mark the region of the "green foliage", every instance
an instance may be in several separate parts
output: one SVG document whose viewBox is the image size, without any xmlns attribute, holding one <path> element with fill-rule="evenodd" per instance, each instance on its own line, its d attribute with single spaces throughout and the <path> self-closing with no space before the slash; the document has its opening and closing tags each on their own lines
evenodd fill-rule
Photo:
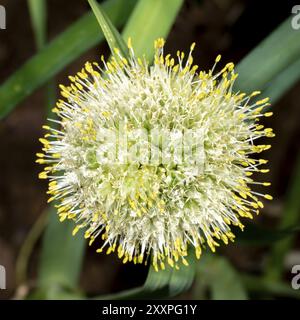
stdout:
<svg viewBox="0 0 300 320">
<path fill-rule="evenodd" d="M 288 18 L 267 37 L 255 48 L 238 64 L 237 69 L 239 76 L 236 88 L 245 92 L 250 92 L 258 89 L 263 90 L 271 87 L 272 81 L 275 77 L 280 76 L 281 73 L 299 58 L 300 48 L 300 33 L 297 31 L 292 29 L 290 18 Z M 278 83 L 278 86 L 285 86 L 285 83 Z"/>
<path fill-rule="evenodd" d="M 92 13 L 87 13 L 65 31 L 44 47 L 42 51 L 38 53 L 29 60 L 4 82 L 0 88 L 0 119 L 6 116 L 15 107 L 35 90 L 46 83 L 49 79 L 53 78 L 56 74 L 77 58 L 82 54 L 104 39 L 103 33 L 99 32 L 99 27 Z M 102 5 L 107 14 L 116 26 L 122 26 L 126 21 L 136 1 L 137 0 L 128 0 L 125 2 L 122 0 L 108 0 Z"/>
<path fill-rule="evenodd" d="M 118 48 L 123 56 L 126 57 L 128 56 L 128 50 L 126 45 L 124 41 L 121 36 L 105 13 L 97 3 L 95 0 L 88 0 L 89 3 L 95 15 L 103 33 L 109 46 L 112 53 L 113 55 L 115 49 Z"/>
<path fill-rule="evenodd" d="M 35 36 L 36 45 L 38 49 L 41 49 L 44 45 L 46 41 L 46 15 L 47 17 L 46 10 L 46 0 L 28 0 L 28 4 L 30 13 L 31 21 Z"/>
<path fill-rule="evenodd" d="M 243 283 L 240 278 L 239 273 L 237 272 L 226 258 L 211 254 L 205 253 L 201 259 L 201 263 L 198 264 L 197 269 L 197 278 L 201 280 L 195 284 L 199 287 L 195 289 L 197 291 L 193 298 L 199 299 L 200 297 L 196 293 L 201 294 L 203 290 L 207 288 L 209 289 L 212 300 L 243 300 L 247 299 L 247 294 Z"/>
<path fill-rule="evenodd" d="M 154 51 L 153 44 L 154 40 L 160 37 L 166 37 L 169 32 L 184 1 L 182 0 L 166 0 L 162 1 L 158 0 L 140 0 L 137 4 L 123 32 L 123 37 L 126 41 L 131 36 L 136 56 L 144 56 L 151 61 Z"/>
</svg>

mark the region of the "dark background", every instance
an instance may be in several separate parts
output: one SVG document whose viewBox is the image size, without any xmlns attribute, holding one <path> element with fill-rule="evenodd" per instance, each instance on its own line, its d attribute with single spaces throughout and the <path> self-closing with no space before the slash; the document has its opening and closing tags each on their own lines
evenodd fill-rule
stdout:
<svg viewBox="0 0 300 320">
<path fill-rule="evenodd" d="M 37 218 L 46 208 L 46 184 L 36 178 L 40 168 L 35 163 L 35 154 L 40 148 L 38 139 L 42 134 L 41 126 L 45 121 L 45 105 L 43 89 L 40 89 L 23 102 L 6 118 L 0 122 L 0 264 L 5 265 L 8 273 L 8 290 L 0 290 L 0 298 L 10 298 L 21 294 L 20 290 L 16 291 L 15 274 L 15 263 L 20 247 Z M 174 53 L 178 49 L 188 51 L 190 44 L 195 41 L 197 45 L 194 56 L 196 62 L 201 68 L 206 70 L 211 67 L 217 54 L 222 53 L 224 63 L 231 61 L 237 63 L 286 18 L 290 15 L 294 1 L 222 0 L 187 0 L 181 10 L 167 40 L 167 50 Z M 274 128 L 276 136 L 272 141 L 273 148 L 264 154 L 270 161 L 270 172 L 265 179 L 272 182 L 270 193 L 275 197 L 272 202 L 267 203 L 261 214 L 256 220 L 264 226 L 276 226 L 281 216 L 288 185 L 296 163 L 300 136 L 299 121 L 300 82 L 280 99 L 273 107 L 274 117 L 266 119 L 268 126 Z M 36 52 L 26 0 L 0 0 L 0 4 L 6 6 L 7 16 L 7 30 L 0 30 L 0 84 Z M 124 266 L 114 255 L 107 256 L 96 254 L 93 247 L 87 252 L 81 279 L 81 288 L 90 295 L 114 292 L 142 284 L 147 274 L 146 268 L 129 265 Z M 48 21 L 49 41 L 89 10 L 86 0 L 48 0 L 49 17 Z M 264 262 L 265 253 L 268 249 L 246 248 L 233 245 L 219 250 L 229 257 L 238 270 L 251 271 L 258 270 Z M 67 75 L 76 73 L 82 66 L 86 60 L 99 60 L 102 53 L 108 56 L 108 46 L 104 44 L 89 51 L 68 67 L 56 77 L 57 83 L 65 83 Z M 29 287 L 34 287 L 40 250 L 40 240 L 36 246 L 30 260 Z M 298 243 L 288 255 L 292 260 L 296 257 L 300 265 L 299 238 Z M 290 267 L 287 267 L 286 281 L 290 281 L 289 274 Z M 191 291 L 183 297 L 193 297 Z"/>
</svg>

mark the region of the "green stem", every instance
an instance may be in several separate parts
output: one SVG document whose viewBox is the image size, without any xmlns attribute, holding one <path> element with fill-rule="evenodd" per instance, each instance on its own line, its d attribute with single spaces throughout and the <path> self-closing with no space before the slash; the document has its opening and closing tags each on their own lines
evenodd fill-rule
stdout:
<svg viewBox="0 0 300 320">
<path fill-rule="evenodd" d="M 36 221 L 33 226 L 22 245 L 17 258 L 16 265 L 16 277 L 17 287 L 27 282 L 27 275 L 28 263 L 32 252 L 35 245 L 37 241 L 40 237 L 45 227 L 47 221 L 48 213 L 49 212 L 45 211 L 39 217 Z"/>
</svg>

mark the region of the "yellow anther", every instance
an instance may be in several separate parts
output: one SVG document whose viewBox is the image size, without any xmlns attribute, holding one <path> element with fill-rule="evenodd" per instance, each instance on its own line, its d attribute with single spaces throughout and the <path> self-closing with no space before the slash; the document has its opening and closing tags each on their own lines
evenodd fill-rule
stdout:
<svg viewBox="0 0 300 320">
<path fill-rule="evenodd" d="M 267 194 L 266 195 L 265 193 L 264 198 L 268 200 L 273 200 L 273 197 L 271 195 Z"/>
<path fill-rule="evenodd" d="M 260 201 L 257 202 L 257 203 L 260 208 L 264 208 L 264 206 L 262 202 Z"/>
<path fill-rule="evenodd" d="M 220 61 L 221 59 L 221 55 L 220 54 L 216 57 L 215 61 L 216 63 Z"/>
<path fill-rule="evenodd" d="M 80 228 L 81 227 L 77 226 L 73 229 L 72 234 L 74 237 L 78 232 Z"/>
<path fill-rule="evenodd" d="M 273 112 L 268 112 L 263 115 L 266 117 L 271 117 L 273 114 Z"/>
<path fill-rule="evenodd" d="M 187 260 L 186 259 L 182 257 L 182 262 L 185 266 L 189 266 L 189 264 Z"/>
<path fill-rule="evenodd" d="M 52 202 L 55 198 L 54 197 L 50 197 L 47 202 L 48 203 Z"/>
<path fill-rule="evenodd" d="M 88 231 L 86 231 L 84 235 L 85 240 L 86 239 L 91 237 L 91 233 Z"/>
<path fill-rule="evenodd" d="M 39 177 L 38 175 L 39 179 L 47 179 L 47 173 L 46 172 L 43 172 L 39 173 Z"/>
<path fill-rule="evenodd" d="M 43 158 L 45 155 L 42 153 L 36 153 L 36 156 L 40 158 Z"/>
<path fill-rule="evenodd" d="M 127 43 L 128 48 L 131 49 L 132 49 L 132 39 L 133 38 L 129 37 Z"/>
<path fill-rule="evenodd" d="M 263 182 L 263 186 L 270 186 L 272 184 L 269 182 Z"/>
<path fill-rule="evenodd" d="M 260 172 L 263 173 L 267 173 L 271 170 L 267 169 L 261 169 Z"/>
<path fill-rule="evenodd" d="M 202 251 L 201 247 L 199 245 L 195 248 L 196 258 L 199 259 L 200 259 L 200 258 Z"/>
<path fill-rule="evenodd" d="M 251 93 L 250 97 L 253 97 L 258 95 L 261 94 L 261 91 L 255 91 Z"/>
<path fill-rule="evenodd" d="M 262 105 L 268 102 L 269 100 L 268 96 L 267 98 L 265 98 L 256 102 L 256 104 L 257 106 Z"/>
</svg>

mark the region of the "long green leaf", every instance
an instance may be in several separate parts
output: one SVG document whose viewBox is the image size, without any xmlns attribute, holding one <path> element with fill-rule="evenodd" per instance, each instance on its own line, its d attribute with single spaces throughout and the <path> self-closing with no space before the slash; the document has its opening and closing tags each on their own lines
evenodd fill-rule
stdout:
<svg viewBox="0 0 300 320">
<path fill-rule="evenodd" d="M 99 31 L 99 27 L 92 12 L 90 12 L 76 22 L 27 62 L 0 86 L 0 119 L 4 117 L 19 103 L 36 89 L 44 84 L 71 62 L 77 58 L 86 51 L 104 39 L 103 34 Z M 121 26 L 125 23 L 137 0 L 108 0 L 103 4 L 103 8 L 113 23 L 117 26 Z"/>
<path fill-rule="evenodd" d="M 35 39 L 36 44 L 38 51 L 42 49 L 45 46 L 47 38 L 46 26 L 47 24 L 47 11 L 46 0 L 28 0 L 28 5 L 30 14 L 31 22 L 33 28 Z M 51 112 L 56 100 L 56 85 L 54 81 L 49 81 L 46 85 L 45 92 L 47 116 Z"/>
<path fill-rule="evenodd" d="M 300 58 L 294 62 L 287 67 L 286 69 L 281 72 L 269 83 L 267 87 L 263 92 L 264 96 L 269 97 L 272 103 L 273 104 L 277 102 L 292 86 L 300 80 Z"/>
<path fill-rule="evenodd" d="M 31 21 L 35 36 L 36 45 L 39 50 L 43 47 L 46 41 L 46 1 L 44 0 L 28 0 L 28 5 L 30 13 Z"/>
<path fill-rule="evenodd" d="M 153 57 L 153 44 L 154 40 L 160 37 L 166 37 L 168 34 L 183 3 L 183 0 L 140 0 L 136 6 L 123 32 L 123 39 L 132 38 L 133 45 L 136 56 L 144 56 L 151 61 Z"/>
<path fill-rule="evenodd" d="M 123 56 L 124 58 L 128 57 L 128 50 L 126 45 L 122 37 L 116 29 L 106 14 L 101 8 L 95 0 L 88 0 L 89 3 L 95 15 L 108 44 L 113 55 L 114 53 L 115 48 L 118 48 Z"/>
<path fill-rule="evenodd" d="M 237 81 L 236 88 L 242 91 L 247 92 L 266 89 L 271 81 L 290 65 L 294 62 L 299 59 L 300 49 L 300 33 L 296 30 L 292 30 L 289 17 L 283 23 L 264 40 L 239 63 L 237 67 L 237 72 L 239 73 L 239 77 Z"/>
</svg>

